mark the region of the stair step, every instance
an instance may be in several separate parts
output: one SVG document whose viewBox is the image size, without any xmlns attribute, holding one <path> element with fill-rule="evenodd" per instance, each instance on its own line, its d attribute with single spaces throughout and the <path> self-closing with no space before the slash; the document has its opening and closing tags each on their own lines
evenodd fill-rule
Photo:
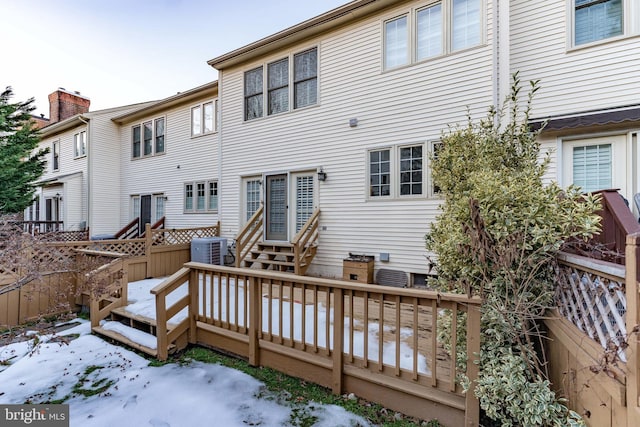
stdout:
<svg viewBox="0 0 640 427">
<path fill-rule="evenodd" d="M 103 336 L 130 347 L 157 358 L 157 348 L 152 348 L 139 343 L 134 341 L 123 335 L 118 332 L 105 329 L 100 326 L 92 328 L 92 332 L 99 335 Z M 143 333 L 143 332 L 135 330 L 139 333 Z M 121 325 L 125 328 L 127 326 Z"/>
<path fill-rule="evenodd" d="M 292 252 L 273 251 L 269 250 L 254 250 L 250 252 L 255 255 L 266 254 L 264 255 L 280 256 L 293 257 L 296 255 Z"/>
</svg>

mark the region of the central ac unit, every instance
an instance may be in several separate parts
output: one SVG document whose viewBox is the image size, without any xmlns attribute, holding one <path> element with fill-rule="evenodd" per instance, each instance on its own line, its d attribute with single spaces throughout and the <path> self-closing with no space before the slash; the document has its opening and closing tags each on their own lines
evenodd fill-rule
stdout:
<svg viewBox="0 0 640 427">
<path fill-rule="evenodd" d="M 218 237 L 209 237 L 205 238 L 194 238 L 191 242 L 191 261 L 218 265 L 224 265 L 224 257 L 227 251 L 227 239 Z"/>
</svg>

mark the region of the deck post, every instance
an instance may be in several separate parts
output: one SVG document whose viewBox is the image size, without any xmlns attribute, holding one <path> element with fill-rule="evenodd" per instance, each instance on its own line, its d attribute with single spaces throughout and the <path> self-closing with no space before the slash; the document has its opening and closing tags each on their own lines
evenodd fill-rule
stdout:
<svg viewBox="0 0 640 427">
<path fill-rule="evenodd" d="M 334 298 L 333 335 L 333 339 L 332 358 L 333 362 L 332 377 L 332 389 L 333 393 L 338 395 L 342 394 L 343 367 L 344 327 L 344 290 L 336 287 L 333 294 Z"/>
<path fill-rule="evenodd" d="M 168 357 L 168 338 L 167 323 L 166 300 L 166 292 L 162 292 L 155 295 L 156 301 L 156 324 L 157 346 L 157 358 L 162 361 L 166 360 Z"/>
<path fill-rule="evenodd" d="M 630 427 L 636 425 L 637 421 L 640 417 L 639 399 L 640 379 L 638 373 L 638 369 L 640 365 L 640 348 L 639 335 L 632 332 L 640 324 L 639 297 L 639 279 L 638 260 L 640 256 L 640 233 L 635 233 L 627 236 L 626 241 L 625 260 L 626 258 L 626 275 L 625 279 L 627 307 L 626 318 L 626 322 L 628 346 L 626 350 L 627 364 L 626 380 L 627 410 L 627 425 Z"/>
<path fill-rule="evenodd" d="M 470 386 L 466 393 L 465 412 L 465 420 L 467 426 L 479 426 L 480 412 L 479 402 L 474 391 L 479 372 L 479 366 L 474 362 L 479 358 L 480 352 L 481 320 L 480 305 L 472 304 L 467 304 L 467 359 L 466 370 L 468 378 L 470 381 Z M 456 356 L 454 353 L 453 358 L 452 363 L 456 363 Z M 452 321 L 456 322 L 456 318 Z"/>
<path fill-rule="evenodd" d="M 198 305 L 199 276 L 197 271 L 190 267 L 189 281 L 188 286 L 190 299 L 189 308 L 189 320 L 190 324 L 189 329 L 189 343 L 194 344 L 197 342 L 197 327 Z M 203 286 L 207 285 L 206 284 L 205 278 L 203 276 Z"/>
<path fill-rule="evenodd" d="M 245 282 L 249 287 L 249 364 L 253 366 L 259 366 L 260 362 L 259 335 L 261 314 L 260 310 L 261 302 L 261 279 L 256 277 L 246 277 Z"/>
<path fill-rule="evenodd" d="M 153 270 L 151 263 L 152 259 L 152 255 L 151 251 L 153 242 L 152 229 L 150 223 L 145 223 L 145 247 L 146 269 L 146 277 L 153 277 Z"/>
</svg>

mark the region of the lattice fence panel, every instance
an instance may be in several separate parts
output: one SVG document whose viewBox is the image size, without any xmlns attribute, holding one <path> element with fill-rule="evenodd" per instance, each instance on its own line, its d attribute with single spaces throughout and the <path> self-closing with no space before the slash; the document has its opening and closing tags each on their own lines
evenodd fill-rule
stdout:
<svg viewBox="0 0 640 427">
<path fill-rule="evenodd" d="M 106 252 L 113 252 L 127 255 L 132 257 L 145 255 L 145 239 L 115 240 L 109 240 L 93 241 L 86 247 L 88 249 Z"/>
<path fill-rule="evenodd" d="M 623 279 L 616 279 L 580 269 L 574 266 L 560 265 L 559 283 L 556 290 L 556 299 L 560 312 L 577 327 L 602 345 L 604 349 L 610 349 L 612 345 L 617 346 L 620 359 L 626 362 L 622 344 L 626 339 L 626 329 L 625 316 L 627 307 L 626 303 L 625 286 Z"/>
<path fill-rule="evenodd" d="M 212 227 L 207 227 L 188 229 L 158 229 L 152 230 L 153 241 L 153 245 L 159 246 L 163 246 L 183 244 L 189 244 L 194 238 L 209 237 L 214 237 L 218 235 L 218 226 L 210 226 Z"/>
<path fill-rule="evenodd" d="M 38 234 L 37 236 L 39 240 L 50 242 L 54 242 L 55 241 L 60 242 L 89 241 L 89 235 L 88 231 L 61 231 L 59 232 L 54 232 Z"/>
</svg>

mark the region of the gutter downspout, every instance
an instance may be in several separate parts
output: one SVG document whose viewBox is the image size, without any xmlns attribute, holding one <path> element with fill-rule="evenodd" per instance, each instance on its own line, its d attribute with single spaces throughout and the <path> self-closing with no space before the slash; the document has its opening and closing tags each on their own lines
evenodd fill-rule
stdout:
<svg viewBox="0 0 640 427">
<path fill-rule="evenodd" d="M 510 7 L 509 0 L 494 0 L 493 22 L 495 22 L 493 50 L 493 105 L 499 110 L 509 93 L 511 81 L 510 77 L 511 73 L 510 56 Z"/>
<path fill-rule="evenodd" d="M 78 116 L 79 120 L 86 124 L 87 128 L 86 130 L 87 134 L 86 145 L 87 174 L 87 199 L 86 197 L 87 208 L 86 229 L 91 230 L 91 207 L 92 203 L 91 180 L 91 157 L 90 153 L 91 149 L 91 139 L 90 124 L 90 120 L 84 120 L 82 116 Z"/>
<path fill-rule="evenodd" d="M 222 71 L 218 71 L 218 86 L 217 105 L 218 107 L 216 112 L 218 129 L 218 157 L 217 161 L 218 169 L 218 189 L 219 193 L 218 202 L 218 219 L 220 222 L 220 228 L 219 233 L 221 237 L 223 237 L 222 226 L 223 222 L 222 219 L 223 197 L 224 193 L 223 189 L 222 172 L 223 163 L 222 160 L 223 153 L 222 146 L 222 134 L 223 130 L 222 111 L 222 91 L 221 80 Z"/>
</svg>

